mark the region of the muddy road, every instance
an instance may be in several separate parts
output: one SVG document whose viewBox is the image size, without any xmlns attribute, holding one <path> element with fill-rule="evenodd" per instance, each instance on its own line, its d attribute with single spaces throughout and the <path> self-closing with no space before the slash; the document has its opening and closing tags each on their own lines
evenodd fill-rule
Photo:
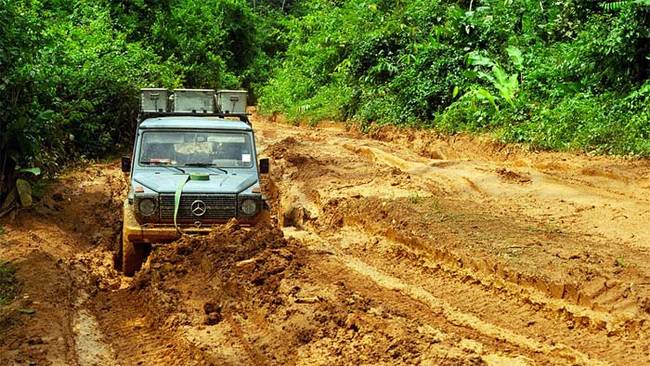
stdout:
<svg viewBox="0 0 650 366">
<path fill-rule="evenodd" d="M 97 164 L 70 171 L 51 184 L 43 200 L 33 208 L 1 219 L 0 258 L 15 268 L 21 290 L 17 298 L 0 312 L 0 364 L 77 365 L 369 364 L 480 365 L 605 365 L 650 363 L 650 162 L 555 153 L 534 153 L 476 138 L 443 138 L 423 132 L 385 128 L 363 135 L 334 124 L 318 128 L 296 127 L 255 118 L 254 123 L 261 155 L 272 158 L 271 174 L 264 183 L 275 216 L 255 229 L 240 228 L 234 221 L 203 237 L 186 237 L 174 243 L 155 247 L 144 268 L 133 278 L 124 278 L 112 268 L 112 250 L 120 225 L 120 206 L 126 185 L 117 163 Z"/>
</svg>

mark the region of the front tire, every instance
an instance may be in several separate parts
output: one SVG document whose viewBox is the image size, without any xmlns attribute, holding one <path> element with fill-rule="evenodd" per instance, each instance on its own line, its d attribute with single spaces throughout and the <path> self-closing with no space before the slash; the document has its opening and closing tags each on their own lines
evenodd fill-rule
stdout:
<svg viewBox="0 0 650 366">
<path fill-rule="evenodd" d="M 122 238 L 122 270 L 125 275 L 131 277 L 141 268 L 151 250 L 151 245 L 144 243 L 133 243 L 123 237 Z"/>
</svg>

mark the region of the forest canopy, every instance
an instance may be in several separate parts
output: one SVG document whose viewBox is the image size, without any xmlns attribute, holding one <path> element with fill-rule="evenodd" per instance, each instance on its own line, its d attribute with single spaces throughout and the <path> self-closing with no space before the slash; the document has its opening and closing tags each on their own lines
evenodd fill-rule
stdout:
<svg viewBox="0 0 650 366">
<path fill-rule="evenodd" d="M 138 88 L 156 86 L 174 87 L 247 88 L 263 114 L 281 113 L 293 121 L 316 122 L 327 119 L 355 121 L 365 128 L 374 124 L 391 124 L 432 128 L 444 133 L 487 132 L 504 141 L 526 143 L 535 148 L 650 156 L 650 0 L 608 1 L 552 0 L 283 0 L 0 0 L 0 172 L 0 199 L 7 190 L 7 179 L 19 168 L 38 166 L 48 173 L 82 157 L 99 158 L 129 145 L 138 109 Z"/>
</svg>

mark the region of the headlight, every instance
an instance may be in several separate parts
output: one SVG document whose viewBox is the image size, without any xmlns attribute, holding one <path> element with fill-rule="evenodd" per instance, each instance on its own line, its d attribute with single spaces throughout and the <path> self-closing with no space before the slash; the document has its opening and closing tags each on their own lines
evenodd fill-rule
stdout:
<svg viewBox="0 0 650 366">
<path fill-rule="evenodd" d="M 257 204 L 255 200 L 250 199 L 246 199 L 242 201 L 241 206 L 241 210 L 244 214 L 249 216 L 255 214 L 257 210 Z"/>
<path fill-rule="evenodd" d="M 150 198 L 145 198 L 140 200 L 139 205 L 138 204 L 140 214 L 144 216 L 148 216 L 152 215 L 155 211 L 156 207 L 156 204 L 154 200 Z"/>
</svg>

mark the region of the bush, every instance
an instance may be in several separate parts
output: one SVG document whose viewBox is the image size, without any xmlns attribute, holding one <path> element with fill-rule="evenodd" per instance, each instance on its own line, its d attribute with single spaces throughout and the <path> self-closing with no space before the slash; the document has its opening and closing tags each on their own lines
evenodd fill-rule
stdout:
<svg viewBox="0 0 650 366">
<path fill-rule="evenodd" d="M 618 2 L 614 5 L 572 0 L 529 2 L 510 2 L 487 0 L 470 2 L 409 0 L 404 2 L 349 0 L 336 1 L 306 0 L 300 10 L 288 19 L 288 48 L 283 62 L 277 64 L 266 87 L 261 90 L 260 103 L 262 112 L 283 112 L 313 121 L 342 117 L 369 123 L 391 123 L 434 127 L 450 133 L 461 131 L 490 131 L 508 141 L 525 142 L 544 149 L 580 149 L 592 152 L 647 155 L 647 107 L 637 99 L 634 108 L 622 108 L 630 103 L 628 96 L 641 91 L 650 71 L 650 28 L 647 1 Z M 338 95 L 342 98 L 318 98 L 319 95 Z M 318 108 L 299 108 L 314 105 Z"/>
<path fill-rule="evenodd" d="M 56 1 L 0 0 L 0 89 L 6 97 L 0 99 L 0 202 L 11 188 L 17 167 L 41 166 L 47 174 L 57 171 L 62 165 L 82 157 L 99 158 L 130 145 L 139 108 L 139 88 L 153 86 L 231 88 L 252 84 L 266 74 L 250 69 L 269 63 L 268 58 L 260 57 L 262 47 L 256 28 L 257 17 L 244 0 L 72 1 Z"/>
</svg>

